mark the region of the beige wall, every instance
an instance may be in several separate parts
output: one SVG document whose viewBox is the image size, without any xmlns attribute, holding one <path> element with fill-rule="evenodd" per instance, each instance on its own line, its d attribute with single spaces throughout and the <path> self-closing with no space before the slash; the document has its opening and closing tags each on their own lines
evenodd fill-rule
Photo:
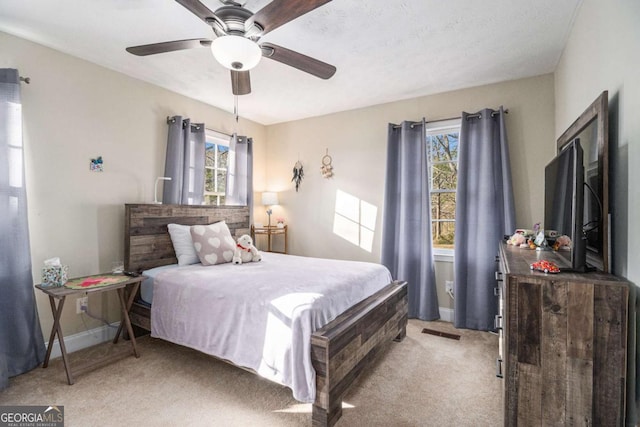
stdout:
<svg viewBox="0 0 640 427">
<path fill-rule="evenodd" d="M 385 171 L 387 132 L 387 123 L 399 123 L 404 120 L 419 120 L 424 116 L 430 121 L 458 116 L 464 111 L 473 112 L 486 107 L 504 106 L 509 109 L 507 124 L 516 204 L 517 226 L 530 228 L 533 223 L 543 219 L 543 172 L 545 164 L 553 157 L 555 151 L 554 122 L 554 84 L 552 74 L 434 95 L 308 119 L 269 126 L 267 130 L 269 149 L 267 155 L 268 190 L 280 192 L 281 206 L 274 208 L 274 214 L 286 217 L 290 230 L 290 252 L 311 256 L 351 259 L 376 262 L 380 260 L 381 224 Z M 375 231 L 371 250 L 366 250 L 334 233 L 334 221 L 337 195 L 347 193 L 356 202 L 360 200 L 375 208 Z M 440 307 L 452 307 L 451 300 L 444 294 L 444 281 L 451 278 L 452 266 L 439 264 L 437 268 Z M 299 159 L 304 164 L 305 177 L 297 194 L 291 182 L 293 164 Z M 333 160 L 335 175 L 332 179 L 323 179 L 320 174 L 321 160 L 327 149 Z M 489 250 L 494 250 L 495 242 L 487 242 Z"/>
<path fill-rule="evenodd" d="M 163 175 L 167 128 L 166 116 L 181 115 L 206 123 L 207 127 L 232 134 L 234 121 L 232 114 L 87 62 L 0 32 L 0 68 L 18 68 L 22 75 L 31 77 L 31 85 L 22 84 L 26 175 L 29 211 L 30 234 L 34 281 L 39 282 L 43 260 L 57 255 L 70 267 L 70 275 L 75 276 L 108 271 L 113 261 L 123 259 L 124 203 L 149 202 L 153 200 L 153 188 L 156 177 Z M 266 172 L 264 166 L 266 134 L 263 125 L 241 120 L 239 131 L 255 138 L 255 176 L 257 182 L 264 181 Z M 107 294 L 105 298 L 92 294 L 89 303 L 90 311 L 111 321 L 119 319 L 116 295 Z M 75 312 L 75 301 L 68 301 L 63 314 L 63 331 L 70 335 L 102 324 L 88 320 L 86 326 Z M 47 339 L 52 322 L 48 300 L 37 291 L 37 302 L 44 334 Z M 105 171 L 100 173 L 89 172 L 89 160 L 100 155 L 104 158 Z"/>
<path fill-rule="evenodd" d="M 640 284 L 640 264 L 637 259 L 640 252 L 640 240 L 634 237 L 640 233 L 640 191 L 630 191 L 631 183 L 640 181 L 640 77 L 640 28 L 638 24 L 640 17 L 640 2 L 632 0 L 617 0 L 609 2 L 585 0 L 578 14 L 555 74 L 556 97 L 556 136 L 560 135 L 602 91 L 608 90 L 609 100 L 609 130 L 611 190 L 613 261 L 614 272 Z"/>
<path fill-rule="evenodd" d="M 556 97 L 556 135 L 560 135 L 572 122 L 602 91 L 607 90 L 609 97 L 610 193 L 610 205 L 612 213 L 612 236 L 613 272 L 630 280 L 636 287 L 640 285 L 640 222 L 640 192 L 637 187 L 640 180 L 640 77 L 640 2 L 633 0 L 616 0 L 604 2 L 596 0 L 584 0 L 576 19 L 555 74 Z M 640 326 L 637 309 L 638 302 L 632 292 L 631 305 L 636 306 L 635 319 L 629 322 L 630 335 L 627 378 L 627 426 L 636 425 L 638 418 L 638 398 L 636 392 L 637 374 L 640 370 L 637 354 L 637 332 Z"/>
</svg>

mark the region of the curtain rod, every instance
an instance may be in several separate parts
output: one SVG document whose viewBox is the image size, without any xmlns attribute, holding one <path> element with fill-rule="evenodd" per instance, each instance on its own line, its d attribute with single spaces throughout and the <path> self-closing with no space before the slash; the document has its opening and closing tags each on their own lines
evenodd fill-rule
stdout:
<svg viewBox="0 0 640 427">
<path fill-rule="evenodd" d="M 426 121 L 426 123 L 435 123 L 445 121 L 453 120 L 457 120 L 463 118 L 460 116 L 456 117 L 445 118 L 431 121 Z M 479 113 L 475 113 L 477 114 L 471 114 L 467 116 L 467 120 L 474 118 L 480 118 L 483 116 Z M 422 122 L 415 122 L 410 126 L 412 127 L 422 125 Z M 397 129 L 401 127 L 401 125 L 393 125 L 393 129 Z M 498 113 L 499 112 L 495 111 L 491 113 L 492 117 L 498 114 Z M 505 109 L 503 113 L 507 114 L 509 113 L 509 109 Z"/>
<path fill-rule="evenodd" d="M 175 117 L 173 117 L 167 116 L 167 124 L 171 123 L 175 123 L 176 121 Z M 192 127 L 195 127 L 198 131 L 200 128 L 199 124 L 195 123 L 190 123 L 191 128 Z M 183 123 L 183 129 L 184 127 L 184 121 Z"/>
<path fill-rule="evenodd" d="M 20 76 L 19 79 L 27 84 L 30 84 L 30 79 L 31 81 L 30 77 L 24 77 Z"/>
<path fill-rule="evenodd" d="M 171 123 L 175 123 L 176 120 L 175 117 L 167 116 L 167 124 Z M 214 129 L 210 129 L 216 132 L 226 136 L 231 137 L 232 135 L 227 134 L 224 132 L 219 131 Z M 199 127 L 197 124 L 193 123 L 190 125 L 193 126 L 199 129 Z M 206 130 L 206 125 L 205 128 Z"/>
</svg>

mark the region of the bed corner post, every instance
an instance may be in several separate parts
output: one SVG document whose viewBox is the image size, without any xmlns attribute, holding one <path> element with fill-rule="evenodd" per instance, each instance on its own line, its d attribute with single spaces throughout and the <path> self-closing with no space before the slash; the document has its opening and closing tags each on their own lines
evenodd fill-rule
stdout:
<svg viewBox="0 0 640 427">
<path fill-rule="evenodd" d="M 393 339 L 398 341 L 405 337 L 406 333 L 408 306 L 407 293 L 407 283 L 395 281 L 349 309 L 311 336 L 311 360 L 316 373 L 316 397 L 313 405 L 312 426 L 333 426 L 342 415 L 342 399 L 348 388 L 366 368 L 373 364 L 381 347 Z"/>
<path fill-rule="evenodd" d="M 330 340 L 328 336 L 316 333 L 311 335 L 311 357 L 316 375 L 316 396 L 312 411 L 312 427 L 318 427 L 333 426 L 342 415 L 342 395 L 337 395 L 335 390 L 331 390 L 328 374 L 330 354 Z"/>
<path fill-rule="evenodd" d="M 406 322 L 398 334 L 394 339 L 395 342 L 402 342 L 406 336 Z"/>
<path fill-rule="evenodd" d="M 342 415 L 342 399 L 336 399 L 336 403 L 333 408 L 327 409 L 318 406 L 317 402 L 313 404 L 312 415 L 312 427 L 331 427 L 335 425 L 338 420 Z"/>
</svg>

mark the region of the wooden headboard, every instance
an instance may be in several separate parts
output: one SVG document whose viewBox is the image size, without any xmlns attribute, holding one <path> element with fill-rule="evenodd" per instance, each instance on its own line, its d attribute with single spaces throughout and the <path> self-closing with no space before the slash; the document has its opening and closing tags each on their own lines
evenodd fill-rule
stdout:
<svg viewBox="0 0 640 427">
<path fill-rule="evenodd" d="M 168 233 L 167 224 L 173 223 L 186 225 L 207 224 L 225 220 L 233 236 L 249 234 L 249 208 L 245 206 L 212 206 L 178 205 L 142 204 L 125 204 L 125 232 L 124 267 L 126 271 L 140 272 L 155 267 L 177 263 L 176 257 L 170 237 Z"/>
</svg>

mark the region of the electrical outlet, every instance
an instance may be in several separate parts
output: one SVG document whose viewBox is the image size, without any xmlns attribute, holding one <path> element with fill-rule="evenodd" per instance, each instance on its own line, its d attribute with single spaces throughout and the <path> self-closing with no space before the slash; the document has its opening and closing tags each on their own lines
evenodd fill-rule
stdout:
<svg viewBox="0 0 640 427">
<path fill-rule="evenodd" d="M 87 311 L 88 309 L 88 296 L 82 296 L 84 297 L 77 298 L 76 301 L 76 314 L 80 314 Z"/>
<path fill-rule="evenodd" d="M 453 281 L 451 281 L 447 280 L 446 282 L 445 280 L 445 289 L 448 294 L 453 294 Z"/>
</svg>

